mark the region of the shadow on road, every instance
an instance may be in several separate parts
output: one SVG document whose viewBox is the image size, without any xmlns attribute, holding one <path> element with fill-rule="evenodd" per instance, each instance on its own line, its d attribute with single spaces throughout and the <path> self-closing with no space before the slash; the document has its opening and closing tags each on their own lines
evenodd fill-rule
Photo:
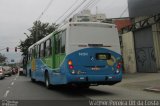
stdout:
<svg viewBox="0 0 160 106">
<path fill-rule="evenodd" d="M 66 95 L 72 97 L 81 97 L 85 95 L 90 96 L 101 96 L 106 95 L 104 96 L 110 95 L 114 95 L 114 93 L 108 92 L 106 88 L 106 91 L 103 91 L 90 88 L 86 89 L 84 88 L 80 88 L 68 86 L 55 86 L 57 87 L 53 86 L 49 89 L 48 90 L 52 91 L 56 92 L 55 91 L 61 94 Z M 37 82 L 34 84 L 37 84 L 39 86 L 45 87 L 45 84 L 41 82 Z"/>
</svg>

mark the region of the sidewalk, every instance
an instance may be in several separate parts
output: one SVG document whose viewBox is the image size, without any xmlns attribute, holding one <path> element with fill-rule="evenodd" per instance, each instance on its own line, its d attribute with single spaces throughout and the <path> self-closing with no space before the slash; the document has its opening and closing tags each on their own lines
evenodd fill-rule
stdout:
<svg viewBox="0 0 160 106">
<path fill-rule="evenodd" d="M 125 74 L 123 75 L 123 79 L 121 83 L 116 84 L 116 86 L 123 87 L 130 89 L 137 90 L 145 91 L 149 91 L 160 92 L 160 72 L 158 73 L 141 73 L 129 74 Z"/>
</svg>

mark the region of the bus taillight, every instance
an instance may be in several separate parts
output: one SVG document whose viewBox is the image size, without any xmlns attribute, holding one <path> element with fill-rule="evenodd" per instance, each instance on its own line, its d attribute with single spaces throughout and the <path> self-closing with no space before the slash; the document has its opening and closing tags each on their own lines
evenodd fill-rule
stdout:
<svg viewBox="0 0 160 106">
<path fill-rule="evenodd" d="M 74 68 L 72 60 L 69 60 L 68 63 L 69 69 L 73 70 L 72 69 Z"/>
<path fill-rule="evenodd" d="M 118 69 L 122 68 L 121 67 L 121 63 L 118 63 L 117 68 Z"/>
<path fill-rule="evenodd" d="M 73 65 L 69 65 L 69 69 L 73 69 L 75 67 Z"/>
<path fill-rule="evenodd" d="M 72 65 L 73 64 L 71 59 L 70 61 L 69 59 L 68 64 L 68 65 Z"/>
</svg>

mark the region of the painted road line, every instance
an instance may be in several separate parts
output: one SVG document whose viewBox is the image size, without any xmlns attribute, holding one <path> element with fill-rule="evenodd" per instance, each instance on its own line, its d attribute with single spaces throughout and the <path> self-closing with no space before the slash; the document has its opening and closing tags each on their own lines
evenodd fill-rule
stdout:
<svg viewBox="0 0 160 106">
<path fill-rule="evenodd" d="M 14 85 L 14 82 L 12 82 L 11 85 Z"/>
<path fill-rule="evenodd" d="M 7 96 L 10 91 L 8 90 L 7 90 L 4 95 L 4 97 L 8 97 Z"/>
</svg>

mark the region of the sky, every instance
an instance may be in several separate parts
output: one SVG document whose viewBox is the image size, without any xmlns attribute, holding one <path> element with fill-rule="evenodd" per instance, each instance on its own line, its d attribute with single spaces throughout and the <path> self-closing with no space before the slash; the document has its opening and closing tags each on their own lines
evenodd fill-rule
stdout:
<svg viewBox="0 0 160 106">
<path fill-rule="evenodd" d="M 84 0 L 53 0 L 48 9 L 44 12 L 45 9 L 50 2 L 52 0 L 0 0 L 0 49 L 4 48 L 9 47 L 9 52 L 4 51 L 0 51 L 0 53 L 5 54 L 8 58 L 8 62 L 12 59 L 14 59 L 17 63 L 21 58 L 21 54 L 18 49 L 18 52 L 14 52 L 14 48 L 19 45 L 20 40 L 25 40 L 26 36 L 24 33 L 30 34 L 27 29 L 29 29 L 37 19 L 42 13 L 43 11 L 43 14 L 40 19 L 43 22 L 55 23 L 56 20 L 65 13 L 67 9 L 69 9 L 76 1 L 76 3 L 73 7 L 68 13 L 68 14 L 78 6 Z M 107 18 L 111 18 L 128 17 L 128 9 L 121 17 L 121 15 L 125 9 L 126 10 L 128 6 L 127 4 L 127 0 L 95 0 L 95 5 L 93 5 L 89 6 L 89 8 L 93 14 L 98 13 L 105 13 Z M 80 7 L 78 9 L 74 14 L 78 12 L 83 9 L 83 7 L 91 0 L 86 0 L 86 2 Z M 66 13 L 57 23 L 59 23 L 64 20 L 67 15 Z"/>
</svg>

